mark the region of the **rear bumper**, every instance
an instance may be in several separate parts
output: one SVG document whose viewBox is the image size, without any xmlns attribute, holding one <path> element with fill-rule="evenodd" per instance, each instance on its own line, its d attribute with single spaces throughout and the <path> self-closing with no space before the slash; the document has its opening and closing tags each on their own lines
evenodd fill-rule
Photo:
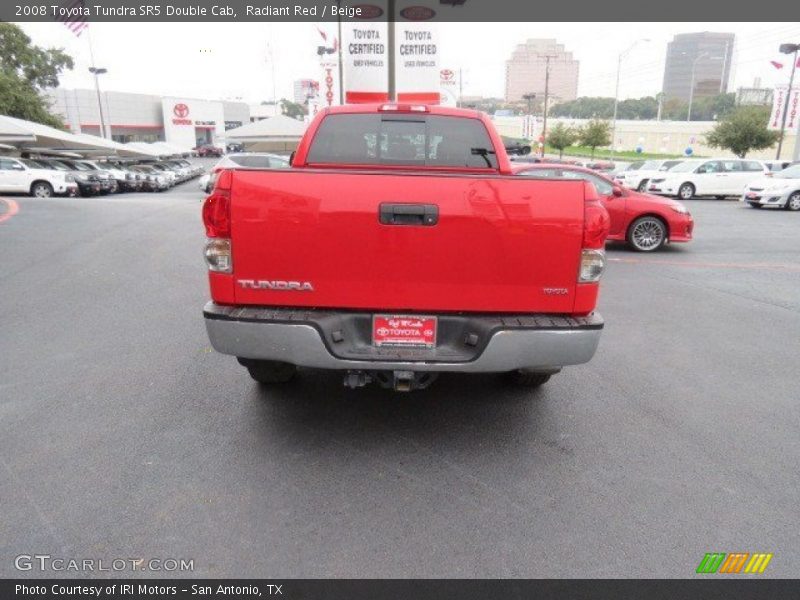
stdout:
<svg viewBox="0 0 800 600">
<path fill-rule="evenodd" d="M 588 362 L 596 352 L 603 326 L 603 319 L 597 314 L 577 318 L 548 315 L 480 316 L 440 316 L 440 327 L 444 334 L 436 349 L 404 348 L 375 348 L 364 339 L 363 322 L 372 318 L 369 314 L 310 310 L 226 307 L 209 302 L 203 310 L 210 343 L 218 352 L 244 358 L 281 361 L 304 367 L 330 369 L 434 371 L 439 372 L 503 372 L 518 369 L 551 369 Z"/>
</svg>

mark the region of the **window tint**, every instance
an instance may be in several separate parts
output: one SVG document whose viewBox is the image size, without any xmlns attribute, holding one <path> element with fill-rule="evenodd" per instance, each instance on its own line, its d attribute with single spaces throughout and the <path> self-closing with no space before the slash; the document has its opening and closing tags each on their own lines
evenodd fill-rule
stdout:
<svg viewBox="0 0 800 600">
<path fill-rule="evenodd" d="M 701 174 L 718 173 L 722 171 L 722 164 L 718 161 L 712 161 L 701 164 L 697 169 L 695 173 Z"/>
<path fill-rule="evenodd" d="M 669 160 L 671 161 L 666 161 L 664 162 L 659 170 L 664 171 L 666 171 L 679 164 L 680 164 L 681 161 L 675 160 Z"/>
<path fill-rule="evenodd" d="M 0 170 L 15 170 L 15 165 L 18 167 L 17 163 L 15 161 L 6 159 L 0 159 Z"/>
<path fill-rule="evenodd" d="M 742 172 L 742 162 L 735 160 L 729 161 L 723 161 L 724 171 L 729 172 Z"/>
<path fill-rule="evenodd" d="M 757 162 L 753 161 L 743 161 L 744 169 L 745 171 L 756 172 L 763 172 L 763 168 L 761 164 Z"/>
<path fill-rule="evenodd" d="M 497 163 L 487 131 L 480 121 L 472 119 L 434 115 L 337 114 L 326 117 L 314 138 L 308 157 L 308 163 L 427 166 L 485 168 L 496 168 Z"/>
</svg>

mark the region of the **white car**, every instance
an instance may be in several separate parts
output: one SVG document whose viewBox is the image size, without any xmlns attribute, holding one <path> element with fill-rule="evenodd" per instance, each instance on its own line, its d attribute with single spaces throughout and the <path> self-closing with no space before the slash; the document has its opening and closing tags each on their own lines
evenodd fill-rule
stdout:
<svg viewBox="0 0 800 600">
<path fill-rule="evenodd" d="M 36 197 L 45 198 L 55 195 L 78 195 L 78 186 L 73 176 L 67 172 L 53 170 L 31 159 L 0 157 L 0 192 L 9 193 L 26 193 Z"/>
<path fill-rule="evenodd" d="M 721 199 L 731 196 L 740 196 L 745 185 L 755 177 L 762 176 L 769 172 L 761 161 L 737 159 L 690 159 L 684 161 L 650 180 L 647 191 L 658 194 L 678 197 L 685 200 L 698 196 L 714 196 Z"/>
<path fill-rule="evenodd" d="M 800 163 L 773 173 L 768 177 L 759 178 L 749 182 L 742 193 L 741 201 L 746 202 L 753 208 L 761 208 L 765 206 L 772 206 L 784 208 L 793 211 L 800 211 Z"/>
<path fill-rule="evenodd" d="M 651 179 L 672 168 L 683 162 L 683 159 L 663 159 L 661 160 L 649 160 L 644 162 L 638 169 L 632 170 L 626 170 L 616 174 L 615 179 L 621 186 L 641 192 L 647 191 L 648 184 Z"/>
<path fill-rule="evenodd" d="M 214 186 L 217 173 L 222 170 L 227 168 L 250 169 L 281 169 L 290 167 L 288 158 L 279 155 L 268 153 L 232 153 L 221 158 L 212 168 L 209 173 L 203 175 L 199 181 L 199 186 L 204 192 L 209 193 Z"/>
</svg>

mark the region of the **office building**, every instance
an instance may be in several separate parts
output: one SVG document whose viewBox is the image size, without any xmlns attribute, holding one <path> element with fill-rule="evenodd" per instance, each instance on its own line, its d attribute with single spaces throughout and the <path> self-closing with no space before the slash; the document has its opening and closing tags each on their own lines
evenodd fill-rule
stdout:
<svg viewBox="0 0 800 600">
<path fill-rule="evenodd" d="M 517 45 L 510 59 L 506 61 L 506 75 L 505 98 L 507 102 L 521 102 L 525 94 L 533 93 L 539 98 L 544 98 L 547 66 L 549 61 L 550 74 L 549 81 L 549 95 L 557 101 L 574 100 L 577 96 L 579 68 L 579 63 L 565 47 L 554 39 L 529 39 L 525 43 Z"/>
<path fill-rule="evenodd" d="M 662 91 L 665 100 L 675 99 L 688 102 L 694 81 L 694 100 L 727 92 L 732 64 L 735 37 L 733 33 L 698 32 L 676 35 L 668 45 Z"/>
</svg>

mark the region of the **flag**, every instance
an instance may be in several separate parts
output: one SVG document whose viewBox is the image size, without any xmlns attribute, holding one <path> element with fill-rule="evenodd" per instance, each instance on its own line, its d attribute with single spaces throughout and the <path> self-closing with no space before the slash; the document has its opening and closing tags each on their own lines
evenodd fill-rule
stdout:
<svg viewBox="0 0 800 600">
<path fill-rule="evenodd" d="M 323 40 L 327 42 L 327 35 L 323 30 L 318 27 L 317 28 L 317 29 Z"/>
<path fill-rule="evenodd" d="M 775 61 L 770 61 L 770 65 L 771 64 L 777 69 L 782 69 L 784 65 L 782 63 Z"/>
<path fill-rule="evenodd" d="M 89 25 L 87 21 L 87 15 L 83 14 L 85 10 L 85 6 L 83 0 L 73 0 L 72 2 L 63 4 L 60 8 L 64 9 L 64 15 L 57 17 L 57 20 L 62 22 L 72 33 L 79 37 L 82 33 Z"/>
</svg>

